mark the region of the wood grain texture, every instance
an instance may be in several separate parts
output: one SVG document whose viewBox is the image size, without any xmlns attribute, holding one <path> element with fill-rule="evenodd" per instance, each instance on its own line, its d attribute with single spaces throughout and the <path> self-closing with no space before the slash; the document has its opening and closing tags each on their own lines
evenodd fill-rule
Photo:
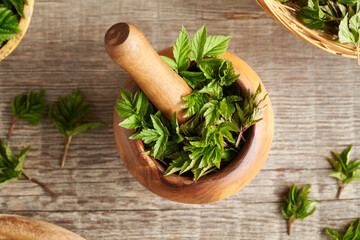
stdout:
<svg viewBox="0 0 360 240">
<path fill-rule="evenodd" d="M 312 192 L 309 198 L 322 200 L 315 214 L 305 220 L 294 223 L 292 239 L 326 240 L 325 226 L 341 230 L 353 220 L 360 217 L 360 183 L 350 184 L 345 190 L 341 201 L 335 201 L 337 182 L 326 175 L 332 170 L 325 158 L 334 150 L 340 151 L 352 142 L 355 146 L 352 155 L 354 159 L 360 157 L 360 107 L 359 103 L 360 76 L 354 60 L 330 55 L 310 45 L 290 33 L 270 17 L 252 0 L 231 1 L 194 0 L 163 0 L 153 1 L 137 0 L 105 1 L 86 0 L 73 1 L 67 0 L 55 1 L 37 0 L 31 24 L 22 42 L 12 54 L 0 63 L 0 137 L 5 138 L 12 121 L 10 102 L 15 95 L 30 89 L 46 88 L 48 102 L 54 102 L 58 96 L 66 96 L 78 85 L 94 106 L 87 118 L 106 122 L 109 127 L 92 131 L 73 137 L 66 166 L 63 170 L 57 167 L 63 150 L 63 139 L 48 119 L 35 128 L 19 121 L 10 142 L 15 153 L 22 146 L 33 145 L 24 164 L 28 173 L 49 185 L 60 196 L 54 201 L 33 183 L 23 180 L 6 185 L 0 189 L 0 209 L 1 213 L 18 214 L 43 220 L 59 225 L 88 239 L 231 239 L 289 239 L 286 233 L 286 221 L 281 217 L 280 208 L 286 192 L 292 183 L 303 185 L 312 183 Z M 158 197 L 140 185 L 128 172 L 118 156 L 112 130 L 113 107 L 121 85 L 127 77 L 127 73 L 119 68 L 106 54 L 103 44 L 103 38 L 106 31 L 112 24 L 123 21 L 130 22 L 141 28 L 155 50 L 163 49 L 174 43 L 183 24 L 191 36 L 206 22 L 210 35 L 232 35 L 229 50 L 245 60 L 259 75 L 271 97 L 275 118 L 275 135 L 270 155 L 263 168 L 252 182 L 238 193 L 225 200 L 201 206 L 176 203 Z"/>
</svg>

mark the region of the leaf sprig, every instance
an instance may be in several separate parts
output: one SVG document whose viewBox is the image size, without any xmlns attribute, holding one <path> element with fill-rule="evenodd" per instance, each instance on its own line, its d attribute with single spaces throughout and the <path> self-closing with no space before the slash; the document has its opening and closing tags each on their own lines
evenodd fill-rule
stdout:
<svg viewBox="0 0 360 240">
<path fill-rule="evenodd" d="M 63 156 L 61 162 L 60 166 L 64 167 L 70 143 L 73 136 L 79 133 L 96 128 L 100 127 L 105 125 L 103 123 L 95 122 L 84 122 L 80 119 L 90 110 L 92 104 L 85 104 L 86 97 L 82 96 L 78 87 L 70 95 L 65 98 L 59 98 L 58 102 L 51 104 L 49 108 L 49 112 L 50 118 L 59 132 L 64 136 L 65 140 L 65 147 Z"/>
<path fill-rule="evenodd" d="M 34 90 L 30 90 L 27 94 L 22 94 L 15 96 L 11 103 L 12 107 L 13 114 L 14 116 L 12 124 L 8 134 L 8 138 L 10 138 L 16 124 L 20 120 L 25 120 L 31 125 L 35 126 L 46 117 L 45 111 L 49 108 L 44 97 L 45 93 L 45 89 L 38 92 L 34 92 Z"/>
<path fill-rule="evenodd" d="M 40 182 L 34 178 L 30 177 L 23 169 L 23 163 L 25 159 L 27 153 L 30 149 L 30 146 L 26 147 L 20 152 L 18 156 L 15 156 L 12 152 L 9 145 L 6 145 L 0 138 L 0 186 L 14 181 L 18 180 L 20 176 L 24 177 L 28 180 L 37 184 L 54 197 L 57 195 L 49 189 L 44 183 Z"/>
<path fill-rule="evenodd" d="M 246 130 L 261 119 L 260 115 L 264 108 L 260 106 L 264 100 L 256 101 L 261 92 L 261 87 L 253 94 L 249 92 L 244 100 L 241 96 L 241 91 L 234 83 L 240 75 L 236 74 L 231 62 L 227 59 L 217 58 L 225 53 L 230 37 L 218 36 L 207 36 L 207 30 L 205 25 L 195 33 L 192 41 L 183 27 L 173 48 L 174 59 L 162 56 L 165 62 L 184 79 L 193 90 L 191 94 L 182 98 L 186 101 L 182 108 L 187 109 L 185 116 L 191 118 L 179 127 L 175 114 L 170 122 L 162 116 L 159 111 L 158 113 L 142 91 L 137 91 L 134 96 L 128 91 L 121 88 L 121 95 L 123 100 L 119 100 L 115 109 L 124 120 L 119 125 L 129 129 L 137 129 L 136 133 L 129 138 L 134 139 L 141 139 L 147 148 L 145 152 L 160 161 L 167 167 L 165 175 L 176 173 L 183 174 L 191 171 L 194 181 L 207 174 L 218 170 L 225 164 L 233 159 L 240 148 L 240 140 L 234 140 L 242 135 Z"/>
<path fill-rule="evenodd" d="M 316 205 L 318 201 L 308 201 L 308 195 L 310 192 L 311 185 L 306 186 L 302 188 L 299 192 L 296 185 L 292 185 L 289 190 L 288 197 L 285 201 L 282 207 L 282 213 L 284 218 L 288 219 L 288 234 L 291 235 L 292 224 L 298 219 L 304 219 L 314 213 L 316 209 Z"/>
<path fill-rule="evenodd" d="M 336 240 L 359 240 L 360 238 L 360 219 L 353 221 L 350 225 L 343 237 L 340 237 L 340 234 L 334 230 L 330 228 L 326 228 L 326 232 L 327 232 L 329 236 Z"/>
<path fill-rule="evenodd" d="M 350 153 L 353 146 L 351 143 L 341 154 L 340 154 L 334 151 L 332 152 L 333 156 L 333 158 L 329 158 L 327 159 L 335 171 L 331 173 L 328 175 L 339 180 L 340 181 L 340 185 L 337 196 L 337 199 L 340 199 L 341 194 L 346 186 L 350 183 L 356 181 L 360 180 L 360 159 L 350 162 Z"/>
</svg>

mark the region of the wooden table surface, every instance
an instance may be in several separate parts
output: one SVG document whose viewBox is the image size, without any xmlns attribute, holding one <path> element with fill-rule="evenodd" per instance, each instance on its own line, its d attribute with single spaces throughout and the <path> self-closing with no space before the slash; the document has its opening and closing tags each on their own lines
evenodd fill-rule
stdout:
<svg viewBox="0 0 360 240">
<path fill-rule="evenodd" d="M 305 220 L 294 222 L 292 239 L 328 239 L 324 228 L 330 226 L 337 230 L 342 230 L 353 220 L 360 217 L 360 183 L 351 184 L 345 190 L 340 201 L 334 200 L 338 187 L 336 180 L 326 176 L 332 171 L 326 159 L 331 150 L 342 151 L 350 142 L 355 145 L 352 156 L 360 159 L 360 107 L 359 103 L 360 79 L 356 60 L 346 59 L 323 52 L 294 36 L 271 18 L 252 0 L 160 0 L 156 1 L 140 0 L 60 0 L 56 1 L 36 0 L 33 18 L 27 34 L 17 49 L 0 64 L 0 136 L 4 139 L 11 124 L 12 118 L 10 102 L 13 97 L 32 88 L 37 90 L 43 88 L 47 90 L 46 96 L 49 102 L 53 102 L 60 96 L 65 96 L 78 86 L 94 106 L 87 118 L 106 122 L 109 126 L 79 135 L 73 138 L 65 169 L 58 168 L 64 146 L 62 137 L 47 119 L 37 127 L 33 127 L 24 122 L 19 122 L 10 143 L 16 154 L 22 146 L 32 145 L 24 166 L 28 173 L 46 183 L 60 196 L 54 201 L 42 189 L 30 182 L 22 180 L 5 185 L 0 190 L 0 212 L 28 216 L 54 223 L 90 239 L 290 239 L 286 233 L 287 224 L 279 210 L 289 186 L 294 183 L 301 185 L 312 184 L 311 199 L 322 200 L 315 214 Z M 155 49 L 159 50 L 172 45 L 177 37 L 183 24 L 191 35 L 205 23 L 209 34 L 233 35 L 229 49 L 247 62 L 261 77 L 268 91 L 273 104 L 275 116 L 275 132 L 273 144 L 269 157 L 262 170 L 250 184 L 238 193 L 223 201 L 204 205 L 179 204 L 162 199 L 142 187 L 128 172 L 122 163 L 115 146 L 112 127 L 113 108 L 119 89 L 128 75 L 107 56 L 103 46 L 103 38 L 107 29 L 113 24 L 122 21 L 133 23 L 143 31 Z"/>
</svg>

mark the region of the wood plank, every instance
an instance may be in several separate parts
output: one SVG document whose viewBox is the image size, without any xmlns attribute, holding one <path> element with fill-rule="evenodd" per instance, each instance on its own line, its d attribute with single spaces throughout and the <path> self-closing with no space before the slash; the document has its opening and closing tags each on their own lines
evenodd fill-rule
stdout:
<svg viewBox="0 0 360 240">
<path fill-rule="evenodd" d="M 327 239 L 324 227 L 331 226 L 340 232 L 353 220 L 360 216 L 360 183 L 350 184 L 345 190 L 341 201 L 334 200 L 337 189 L 337 182 L 326 175 L 331 171 L 326 159 L 332 150 L 340 151 L 352 142 L 355 146 L 352 155 L 354 159 L 360 157 L 360 107 L 358 103 L 360 88 L 360 77 L 354 60 L 333 56 L 321 51 L 297 38 L 268 16 L 253 0 L 236 1 L 226 0 L 221 1 L 163 0 L 152 1 L 140 0 L 105 1 L 86 0 L 73 1 L 67 0 L 55 1 L 37 0 L 31 25 L 22 43 L 7 59 L 0 63 L 0 136 L 4 138 L 10 126 L 12 118 L 10 102 L 14 96 L 30 89 L 47 89 L 47 98 L 50 103 L 79 87 L 94 107 L 86 118 L 103 121 L 109 126 L 74 136 L 65 170 L 58 167 L 63 149 L 63 139 L 48 119 L 35 128 L 20 121 L 10 142 L 15 152 L 27 145 L 33 146 L 24 164 L 29 174 L 43 181 L 59 194 L 59 198 L 54 201 L 34 184 L 23 180 L 6 185 L 0 189 L 0 212 L 18 214 L 37 218 L 57 224 L 90 239 L 287 239 L 286 222 L 279 211 L 289 185 L 295 183 L 303 185 L 312 183 L 311 199 L 322 200 L 315 214 L 307 219 L 294 224 L 292 239 Z M 127 77 L 126 72 L 119 68 L 105 53 L 103 39 L 106 30 L 113 24 L 122 21 L 132 22 L 143 31 L 155 49 L 160 50 L 173 44 L 183 24 L 191 35 L 205 23 L 210 34 L 232 35 L 229 49 L 250 64 L 262 79 L 272 100 L 275 116 L 275 137 L 270 155 L 262 170 L 254 180 L 240 192 L 223 201 L 205 205 L 189 205 L 170 202 L 156 196 L 138 184 L 126 170 L 116 151 L 112 128 L 113 107 L 121 85 Z"/>
</svg>

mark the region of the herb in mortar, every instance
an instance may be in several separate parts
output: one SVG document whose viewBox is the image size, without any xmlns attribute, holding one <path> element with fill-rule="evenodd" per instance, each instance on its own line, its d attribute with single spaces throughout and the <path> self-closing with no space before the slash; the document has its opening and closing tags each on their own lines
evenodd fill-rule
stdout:
<svg viewBox="0 0 360 240">
<path fill-rule="evenodd" d="M 288 219 L 288 233 L 290 236 L 293 222 L 298 219 L 303 219 L 311 215 L 315 212 L 318 201 L 309 201 L 307 196 L 310 192 L 311 185 L 306 186 L 299 191 L 297 191 L 297 187 L 296 185 L 292 185 L 289 190 L 288 197 L 285 201 L 282 207 L 282 213 L 284 217 L 284 218 Z"/>
<path fill-rule="evenodd" d="M 333 158 L 328 158 L 329 163 L 330 163 L 334 170 L 334 172 L 330 173 L 329 176 L 333 177 L 339 180 L 340 181 L 340 185 L 337 196 L 337 199 L 340 199 L 341 194 L 345 187 L 351 182 L 360 180 L 360 159 L 354 161 L 350 163 L 350 159 L 349 159 L 351 148 L 352 150 L 353 145 L 351 144 L 340 154 L 336 152 L 332 152 L 333 156 Z"/>
<path fill-rule="evenodd" d="M 327 31 L 338 35 L 338 41 L 341 43 L 351 43 L 357 48 L 358 62 L 360 66 L 360 41 L 359 43 L 360 35 L 360 0 L 285 0 L 277 0 L 281 2 L 296 2 L 300 7 L 300 11 L 297 12 L 298 16 L 306 26 L 312 29 L 318 29 Z"/>
<path fill-rule="evenodd" d="M 333 230 L 329 228 L 326 228 L 326 231 L 333 239 L 338 240 L 360 240 L 360 219 L 353 221 L 350 225 L 345 234 L 343 237 L 340 237 L 340 234 Z"/>
<path fill-rule="evenodd" d="M 16 34 L 20 32 L 19 26 L 18 28 L 20 18 L 24 16 L 23 7 L 24 9 L 24 4 L 28 4 L 26 0 L 0 0 L 0 48 L 9 40 L 15 36 Z"/>
<path fill-rule="evenodd" d="M 57 195 L 49 189 L 46 185 L 31 177 L 23 170 L 23 163 L 25 159 L 26 155 L 30 148 L 30 146 L 27 147 L 20 152 L 18 156 L 15 156 L 12 152 L 9 145 L 5 145 L 5 144 L 0 138 L 0 186 L 4 184 L 18 180 L 21 175 L 28 180 L 37 184 L 54 197 Z"/>
<path fill-rule="evenodd" d="M 173 48 L 174 60 L 162 55 L 163 60 L 186 81 L 193 91 L 190 95 L 184 97 L 185 103 L 182 108 L 187 109 L 185 116 L 190 118 L 186 123 L 179 125 L 174 114 L 171 121 L 167 120 L 152 104 L 142 91 L 136 92 L 134 96 L 125 89 L 121 89 L 121 96 L 123 100 L 118 100 L 115 109 L 124 120 L 119 125 L 129 129 L 136 129 L 136 133 L 129 139 L 141 139 L 144 143 L 147 150 L 143 153 L 152 156 L 165 165 L 167 169 L 165 175 L 175 173 L 182 174 L 187 172 L 192 174 L 194 181 L 207 174 L 218 170 L 229 162 L 234 159 L 242 146 L 243 135 L 246 130 L 262 119 L 261 115 L 265 108 L 260 106 L 266 96 L 258 101 L 258 97 L 261 92 L 260 84 L 253 96 L 250 92 L 242 99 L 240 89 L 235 83 L 239 76 L 235 72 L 231 62 L 227 59 L 217 58 L 225 53 L 230 37 L 222 36 L 207 36 L 207 30 L 205 26 L 198 30 L 191 41 L 184 27 L 183 27 Z"/>
<path fill-rule="evenodd" d="M 50 118 L 55 125 L 59 132 L 64 136 L 65 140 L 65 148 L 63 156 L 61 162 L 61 167 L 64 167 L 70 143 L 73 136 L 79 133 L 99 127 L 104 126 L 104 123 L 94 123 L 84 122 L 80 120 L 90 109 L 92 107 L 91 104 L 85 104 L 86 97 L 80 95 L 80 89 L 76 88 L 67 98 L 59 98 L 59 101 L 49 106 L 49 112 Z"/>
<path fill-rule="evenodd" d="M 43 120 L 46 116 L 45 112 L 48 107 L 44 98 L 45 90 L 42 90 L 38 92 L 34 92 L 34 90 L 30 90 L 28 94 L 21 94 L 16 96 L 11 102 L 13 114 L 14 116 L 11 127 L 8 134 L 8 138 L 10 138 L 16 124 L 19 120 L 23 120 L 27 121 L 30 125 L 37 126 L 39 122 Z"/>
</svg>

